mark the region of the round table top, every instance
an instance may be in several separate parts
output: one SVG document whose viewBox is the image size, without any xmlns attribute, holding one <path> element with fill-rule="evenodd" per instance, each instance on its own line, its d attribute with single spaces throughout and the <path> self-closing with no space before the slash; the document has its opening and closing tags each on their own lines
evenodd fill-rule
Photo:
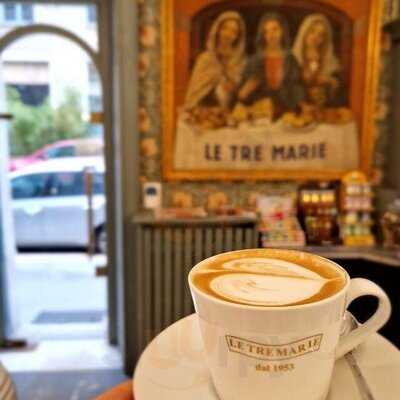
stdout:
<svg viewBox="0 0 400 400">
<path fill-rule="evenodd" d="M 0 362 L 0 399 L 3 400 L 15 400 L 16 396 L 13 383 L 12 382 L 9 375 Z"/>
<path fill-rule="evenodd" d="M 133 393 L 133 385 L 131 380 L 128 381 L 108 391 L 97 398 L 96 400 L 134 400 Z"/>
</svg>

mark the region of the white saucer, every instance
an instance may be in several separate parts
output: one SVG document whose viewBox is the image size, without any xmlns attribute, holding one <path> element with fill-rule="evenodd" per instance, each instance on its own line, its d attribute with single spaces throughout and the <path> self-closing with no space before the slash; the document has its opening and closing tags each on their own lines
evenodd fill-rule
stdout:
<svg viewBox="0 0 400 400">
<path fill-rule="evenodd" d="M 135 400 L 218 400 L 211 381 L 208 370 L 204 364 L 202 343 L 198 326 L 197 316 L 194 314 L 179 321 L 168 328 L 152 341 L 141 357 L 137 366 L 134 377 Z M 372 394 L 374 400 L 400 400 L 400 353 L 395 346 L 379 335 L 375 333 L 363 344 L 356 349 L 353 353 Z M 335 366 L 330 394 L 327 400 L 364 400 L 360 392 L 353 372 L 345 358 L 341 358 Z"/>
</svg>

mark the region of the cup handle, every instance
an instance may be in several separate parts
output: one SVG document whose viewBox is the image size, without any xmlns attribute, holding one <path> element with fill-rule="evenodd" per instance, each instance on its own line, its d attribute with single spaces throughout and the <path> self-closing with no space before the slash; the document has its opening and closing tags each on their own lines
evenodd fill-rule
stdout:
<svg viewBox="0 0 400 400">
<path fill-rule="evenodd" d="M 340 339 L 335 356 L 337 360 L 352 350 L 366 339 L 369 335 L 378 331 L 389 319 L 391 312 L 391 304 L 389 299 L 385 292 L 376 284 L 368 280 L 360 278 L 351 280 L 349 290 L 347 296 L 346 310 L 352 301 L 359 297 L 370 295 L 377 297 L 379 301 L 378 308 L 374 315 L 366 322 L 346 335 L 343 335 Z"/>
</svg>

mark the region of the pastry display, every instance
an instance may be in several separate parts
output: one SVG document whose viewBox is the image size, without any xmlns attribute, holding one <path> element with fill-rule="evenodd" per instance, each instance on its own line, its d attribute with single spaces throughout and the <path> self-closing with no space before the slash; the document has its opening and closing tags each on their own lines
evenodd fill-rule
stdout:
<svg viewBox="0 0 400 400">
<path fill-rule="evenodd" d="M 373 225 L 372 212 L 374 211 L 373 202 L 373 194 L 371 186 L 366 177 L 361 171 L 355 171 L 343 176 L 341 187 L 341 191 L 340 212 L 341 210 L 340 225 L 341 237 L 345 246 L 371 246 L 375 244 L 375 239 L 372 230 Z"/>
<path fill-rule="evenodd" d="M 242 103 L 237 103 L 232 112 L 231 117 L 237 124 L 244 122 L 250 122 L 255 121 L 261 119 L 267 119 L 271 122 L 274 116 L 274 106 L 272 100 L 268 98 L 264 98 L 256 102 L 252 105 L 247 106 Z"/>
<path fill-rule="evenodd" d="M 268 98 L 264 98 L 251 105 L 245 105 L 239 101 L 231 110 L 216 106 L 214 107 L 196 107 L 186 112 L 186 122 L 203 130 L 213 130 L 228 127 L 235 127 L 241 123 L 246 122 L 254 122 L 260 120 L 274 121 L 276 109 L 272 100 Z M 348 123 L 353 120 L 353 115 L 350 109 L 344 107 L 320 109 L 307 105 L 303 105 L 301 112 L 284 112 L 279 121 L 287 128 L 300 129 L 323 123 L 338 125 Z"/>
<path fill-rule="evenodd" d="M 229 112 L 221 107 L 197 107 L 187 112 L 186 122 L 203 130 L 212 130 L 221 128 L 227 126 L 229 118 Z"/>
<path fill-rule="evenodd" d="M 392 204 L 390 204 L 387 210 L 383 216 L 381 222 L 384 238 L 384 246 L 387 248 L 396 248 L 398 251 L 400 248 L 400 199 L 396 199 Z"/>
<path fill-rule="evenodd" d="M 297 212 L 294 199 L 290 196 L 260 196 L 257 202 L 257 209 L 261 216 L 258 229 L 261 235 L 261 243 L 262 247 L 272 247 L 276 248 L 283 247 L 297 247 L 305 245 L 305 236 L 303 231 L 297 218 Z"/>
<path fill-rule="evenodd" d="M 274 105 L 271 99 L 267 98 L 264 98 L 254 103 L 250 108 L 250 115 L 252 119 L 258 119 L 267 118 L 271 121 L 273 119 L 274 115 Z"/>
<path fill-rule="evenodd" d="M 293 112 L 286 112 L 282 117 L 282 121 L 284 125 L 289 127 L 296 128 L 302 128 L 310 125 L 316 122 L 314 115 L 310 112 L 303 112 L 299 114 L 297 114 Z"/>
<path fill-rule="evenodd" d="M 354 119 L 352 111 L 350 109 L 343 107 L 337 108 L 328 108 L 321 110 L 316 113 L 316 118 L 318 122 L 330 124 L 345 124 L 350 122 Z"/>
<path fill-rule="evenodd" d="M 299 197 L 299 211 L 306 234 L 308 244 L 317 245 L 336 244 L 338 240 L 338 227 L 337 218 L 338 214 L 336 188 L 333 184 L 325 183 L 311 184 L 301 189 Z"/>
<path fill-rule="evenodd" d="M 232 117 L 235 121 L 239 123 L 247 121 L 250 119 L 250 111 L 248 107 L 241 103 L 237 103 L 232 112 Z"/>
</svg>

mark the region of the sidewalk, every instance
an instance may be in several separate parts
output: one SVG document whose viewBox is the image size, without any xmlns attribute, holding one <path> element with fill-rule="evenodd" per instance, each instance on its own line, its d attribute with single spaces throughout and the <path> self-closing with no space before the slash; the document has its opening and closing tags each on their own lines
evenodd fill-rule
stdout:
<svg viewBox="0 0 400 400">
<path fill-rule="evenodd" d="M 14 317 L 18 323 L 15 336 L 27 339 L 31 342 L 49 339 L 74 339 L 105 338 L 107 330 L 107 283 L 105 278 L 96 278 L 95 273 L 96 267 L 105 265 L 107 261 L 105 255 L 97 255 L 91 259 L 84 253 L 19 253 L 16 258 L 16 265 L 15 270 L 12 274 L 15 302 Z"/>
</svg>

